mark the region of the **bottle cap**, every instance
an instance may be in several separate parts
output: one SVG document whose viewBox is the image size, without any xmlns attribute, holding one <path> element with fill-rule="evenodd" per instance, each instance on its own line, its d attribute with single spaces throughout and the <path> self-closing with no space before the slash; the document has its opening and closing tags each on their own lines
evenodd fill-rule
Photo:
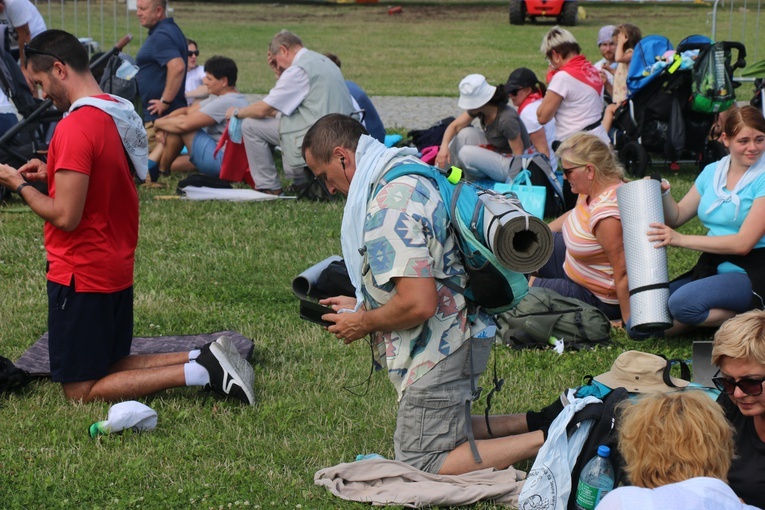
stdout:
<svg viewBox="0 0 765 510">
<path fill-rule="evenodd" d="M 606 458 L 609 457 L 610 453 L 610 449 L 608 446 L 604 445 L 600 445 L 598 448 L 597 454 L 602 457 Z"/>
</svg>

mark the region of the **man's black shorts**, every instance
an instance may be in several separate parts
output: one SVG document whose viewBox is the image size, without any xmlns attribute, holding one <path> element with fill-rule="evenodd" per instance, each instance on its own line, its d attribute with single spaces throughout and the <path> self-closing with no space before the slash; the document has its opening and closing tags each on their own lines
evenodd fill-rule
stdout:
<svg viewBox="0 0 765 510">
<path fill-rule="evenodd" d="M 49 309 L 48 319 L 50 364 L 52 381 L 61 383 L 97 380 L 107 375 L 112 365 L 129 354 L 133 331 L 133 287 L 114 293 L 99 293 L 75 292 L 74 278 L 70 287 L 47 281 Z"/>
</svg>

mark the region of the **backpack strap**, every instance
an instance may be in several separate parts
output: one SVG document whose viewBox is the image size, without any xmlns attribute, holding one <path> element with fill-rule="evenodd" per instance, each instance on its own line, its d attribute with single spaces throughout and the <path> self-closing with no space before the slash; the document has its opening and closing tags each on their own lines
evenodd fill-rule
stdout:
<svg viewBox="0 0 765 510">
<path fill-rule="evenodd" d="M 501 391 L 505 381 L 504 378 L 500 379 L 497 375 L 497 344 L 495 341 L 492 346 L 492 353 L 494 358 L 493 373 L 493 382 L 494 386 L 487 395 L 485 413 L 485 422 L 487 427 L 487 431 L 490 436 L 495 437 L 491 429 L 489 417 L 489 413 L 491 409 L 492 404 L 491 404 L 494 393 L 498 393 Z"/>
<path fill-rule="evenodd" d="M 676 359 L 669 359 L 663 371 L 663 379 L 666 385 L 670 387 L 679 387 L 672 382 L 670 374 L 673 363 L 678 363 L 681 368 L 681 378 L 686 381 L 691 381 L 690 370 L 686 362 L 683 360 L 675 358 Z"/>
<path fill-rule="evenodd" d="M 465 401 L 465 425 L 464 429 L 476 464 L 482 464 L 482 459 L 478 451 L 472 427 L 472 416 L 471 411 L 472 403 L 479 399 L 483 389 L 482 387 L 476 387 L 475 382 L 473 361 L 474 363 L 472 335 L 467 341 L 469 350 L 469 363 L 471 394 L 470 398 Z"/>
</svg>

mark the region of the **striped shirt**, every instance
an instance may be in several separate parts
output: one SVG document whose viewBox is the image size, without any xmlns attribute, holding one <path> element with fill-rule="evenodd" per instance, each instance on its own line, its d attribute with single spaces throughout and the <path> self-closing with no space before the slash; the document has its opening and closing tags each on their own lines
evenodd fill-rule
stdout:
<svg viewBox="0 0 765 510">
<path fill-rule="evenodd" d="M 586 195 L 579 195 L 576 206 L 571 212 L 562 227 L 566 250 L 564 269 L 567 276 L 574 282 L 586 288 L 602 301 L 609 304 L 618 304 L 612 266 L 603 248 L 595 237 L 594 231 L 599 221 L 608 217 L 620 218 L 615 192 L 622 182 L 606 189 L 602 194 L 591 199 L 588 205 Z"/>
</svg>

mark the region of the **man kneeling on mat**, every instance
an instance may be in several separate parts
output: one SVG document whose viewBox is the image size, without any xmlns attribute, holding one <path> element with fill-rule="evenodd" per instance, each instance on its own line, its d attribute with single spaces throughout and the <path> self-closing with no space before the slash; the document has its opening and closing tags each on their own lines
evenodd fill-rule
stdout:
<svg viewBox="0 0 765 510">
<path fill-rule="evenodd" d="M 368 135 L 362 125 L 347 115 L 330 114 L 317 121 L 306 133 L 302 146 L 303 157 L 316 177 L 325 182 L 329 192 L 339 191 L 348 196 L 342 226 L 343 254 L 357 297 L 338 296 L 321 301 L 339 313 L 324 314 L 321 319 L 335 323 L 326 329 L 347 344 L 371 334 L 379 347 L 377 361 L 387 367 L 389 378 L 398 392 L 399 406 L 394 441 L 396 458 L 426 472 L 445 474 L 459 474 L 491 467 L 503 469 L 518 461 L 533 457 L 544 442 L 543 431 L 529 432 L 525 413 L 490 417 L 491 436 L 483 416 L 469 416 L 477 381 L 487 364 L 496 329 L 491 317 L 471 306 L 462 295 L 443 283 L 445 279 L 464 288 L 468 277 L 446 221 L 446 205 L 429 179 L 409 174 L 384 183 L 380 181 L 386 171 L 399 164 L 423 164 L 410 149 L 389 149 Z"/>
<path fill-rule="evenodd" d="M 60 30 L 50 30 L 37 35 L 26 47 L 26 73 L 60 111 L 70 112 L 57 126 L 50 144 L 47 164 L 35 158 L 17 170 L 7 165 L 0 165 L 0 184 L 16 190 L 34 212 L 45 220 L 44 235 L 47 257 L 49 349 L 52 380 L 61 383 L 66 397 L 72 400 L 117 402 L 149 395 L 165 389 L 184 386 L 206 386 L 222 395 L 238 399 L 248 404 L 254 404 L 252 368 L 227 339 L 220 339 L 196 351 L 148 355 L 130 355 L 133 327 L 133 283 L 135 251 L 138 237 L 138 199 L 132 173 L 144 180 L 147 173 L 148 140 L 142 122 L 129 102 L 102 92 L 89 69 L 87 51 L 75 36 Z M 36 190 L 26 181 L 47 181 L 49 196 Z"/>
</svg>

